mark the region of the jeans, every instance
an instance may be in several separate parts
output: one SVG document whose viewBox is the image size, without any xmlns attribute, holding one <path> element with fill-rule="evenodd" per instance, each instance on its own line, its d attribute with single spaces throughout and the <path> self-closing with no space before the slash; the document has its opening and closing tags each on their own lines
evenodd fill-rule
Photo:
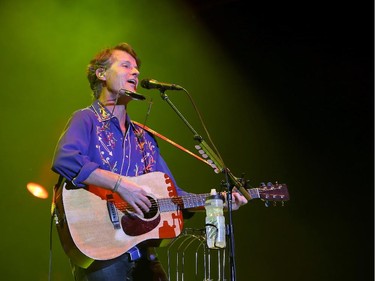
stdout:
<svg viewBox="0 0 375 281">
<path fill-rule="evenodd" d="M 76 281 L 168 281 L 167 276 L 160 262 L 157 258 L 150 260 L 146 257 L 143 257 L 136 261 L 130 261 L 128 254 L 125 254 L 109 262 L 102 263 L 95 261 L 93 265 L 86 269 L 81 268 L 72 264 L 72 271 Z"/>
</svg>

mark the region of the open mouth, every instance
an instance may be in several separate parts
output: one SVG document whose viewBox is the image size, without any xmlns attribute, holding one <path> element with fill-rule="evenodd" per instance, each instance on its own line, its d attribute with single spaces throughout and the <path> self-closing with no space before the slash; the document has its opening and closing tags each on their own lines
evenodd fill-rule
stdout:
<svg viewBox="0 0 375 281">
<path fill-rule="evenodd" d="M 131 79 L 127 80 L 127 83 L 134 84 L 132 85 L 136 86 L 136 80 L 134 79 Z"/>
</svg>

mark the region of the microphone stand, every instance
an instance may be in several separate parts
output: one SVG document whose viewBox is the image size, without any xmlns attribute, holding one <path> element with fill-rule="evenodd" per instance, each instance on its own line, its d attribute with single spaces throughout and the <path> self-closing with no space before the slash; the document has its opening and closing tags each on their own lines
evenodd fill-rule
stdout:
<svg viewBox="0 0 375 281">
<path fill-rule="evenodd" d="M 234 235 L 232 217 L 232 190 L 235 186 L 239 191 L 246 199 L 250 200 L 251 198 L 249 194 L 246 190 L 241 181 L 231 173 L 229 169 L 225 167 L 223 162 L 196 131 L 182 114 L 170 100 L 165 92 L 166 88 L 161 88 L 159 89 L 162 99 L 168 103 L 172 108 L 188 127 L 194 135 L 194 140 L 199 141 L 199 149 L 202 149 L 208 157 L 208 158 L 212 160 L 212 166 L 216 171 L 220 171 L 225 174 L 227 194 L 229 225 L 227 225 L 227 231 L 229 239 L 230 273 L 231 281 L 236 281 L 235 260 Z"/>
</svg>

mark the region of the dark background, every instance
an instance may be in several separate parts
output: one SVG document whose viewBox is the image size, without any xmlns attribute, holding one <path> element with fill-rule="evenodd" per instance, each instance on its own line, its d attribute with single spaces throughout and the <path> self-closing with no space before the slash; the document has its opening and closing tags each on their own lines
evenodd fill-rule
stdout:
<svg viewBox="0 0 375 281">
<path fill-rule="evenodd" d="M 198 16 L 215 35 L 218 43 L 234 60 L 240 71 L 249 76 L 248 83 L 254 85 L 268 103 L 269 114 L 281 121 L 280 130 L 287 134 L 289 143 L 283 147 L 285 157 L 277 172 L 271 171 L 288 180 L 291 197 L 286 212 L 299 214 L 296 225 L 290 226 L 278 209 L 278 214 L 261 213 L 262 225 L 266 219 L 273 225 L 263 229 L 263 233 L 253 230 L 248 240 L 240 233 L 236 233 L 238 248 L 245 243 L 262 244 L 262 250 L 249 246 L 247 256 L 241 256 L 241 267 L 248 265 L 249 280 L 373 280 L 374 265 L 373 246 L 373 192 L 374 188 L 373 165 L 373 116 L 374 95 L 373 88 L 373 3 L 366 2 L 347 4 L 337 1 L 291 2 L 215 1 L 188 1 L 195 10 Z M 269 265 L 262 275 L 257 269 L 263 268 L 265 263 Z M 270 151 L 263 156 L 272 162 Z M 258 221 L 255 217 L 253 223 L 248 221 L 255 229 Z"/>
</svg>

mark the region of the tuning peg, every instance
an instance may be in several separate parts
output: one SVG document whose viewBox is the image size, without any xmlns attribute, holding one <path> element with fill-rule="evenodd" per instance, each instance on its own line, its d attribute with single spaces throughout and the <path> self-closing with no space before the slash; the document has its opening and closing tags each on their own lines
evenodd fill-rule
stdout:
<svg viewBox="0 0 375 281">
<path fill-rule="evenodd" d="M 284 207 L 285 203 L 284 201 L 281 201 L 281 206 Z"/>
<path fill-rule="evenodd" d="M 265 201 L 265 207 L 269 207 L 270 203 L 269 201 Z"/>
</svg>

